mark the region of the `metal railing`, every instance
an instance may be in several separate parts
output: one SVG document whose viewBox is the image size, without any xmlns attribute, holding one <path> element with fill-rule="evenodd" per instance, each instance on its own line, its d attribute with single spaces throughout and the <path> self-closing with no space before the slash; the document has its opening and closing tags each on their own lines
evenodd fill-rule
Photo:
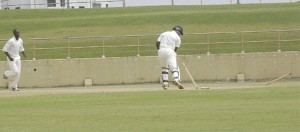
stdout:
<svg viewBox="0 0 300 132">
<path fill-rule="evenodd" d="M 82 58 L 95 58 L 116 57 L 139 56 L 156 56 L 157 52 L 155 44 L 158 34 L 154 34 L 152 35 L 137 35 L 115 36 L 83 36 L 79 37 L 69 36 L 57 38 L 23 38 L 24 43 L 28 59 L 49 59 Z M 194 33 L 186 33 L 182 38 L 182 44 L 178 52 L 179 55 L 206 54 L 246 53 L 253 52 L 270 52 L 293 51 L 300 51 L 300 29 L 296 29 L 294 30 L 281 30 L 259 31 L 224 32 Z M 0 45 L 2 48 L 8 39 L 0 39 Z M 5 60 L 4 54 L 0 54 L 0 60 Z"/>
</svg>

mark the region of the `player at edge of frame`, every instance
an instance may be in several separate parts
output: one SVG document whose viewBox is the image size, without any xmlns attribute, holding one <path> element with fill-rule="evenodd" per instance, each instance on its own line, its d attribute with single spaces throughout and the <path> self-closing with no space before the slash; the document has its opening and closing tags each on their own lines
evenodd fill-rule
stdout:
<svg viewBox="0 0 300 132">
<path fill-rule="evenodd" d="M 20 78 L 21 70 L 21 58 L 19 54 L 20 51 L 26 59 L 26 57 L 25 50 L 23 44 L 23 40 L 20 38 L 21 34 L 20 30 L 18 29 L 14 29 L 13 32 L 14 37 L 13 37 L 10 39 L 8 41 L 4 46 L 2 50 L 7 57 L 7 61 L 9 66 L 9 70 L 5 71 L 3 75 L 3 79 L 7 79 L 10 77 L 14 77 L 14 79 L 11 85 L 12 91 L 19 91 L 18 87 L 18 83 Z"/>
</svg>

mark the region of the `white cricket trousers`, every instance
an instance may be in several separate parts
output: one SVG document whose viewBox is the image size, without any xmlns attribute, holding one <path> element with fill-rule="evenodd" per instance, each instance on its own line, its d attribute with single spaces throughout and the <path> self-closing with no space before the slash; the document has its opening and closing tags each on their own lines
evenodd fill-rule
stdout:
<svg viewBox="0 0 300 132">
<path fill-rule="evenodd" d="M 4 74 L 7 77 L 13 77 L 14 75 L 14 79 L 11 86 L 12 88 L 16 88 L 19 86 L 17 86 L 18 84 L 21 72 L 21 62 L 20 57 L 16 57 L 15 56 L 14 61 L 10 61 L 8 57 L 7 56 L 7 61 L 9 66 L 9 70 L 5 71 Z"/>
<path fill-rule="evenodd" d="M 173 68 L 177 68 L 177 62 L 176 57 L 177 55 L 173 49 L 166 48 L 162 48 L 158 50 L 158 54 L 160 65 L 161 67 L 170 68 L 170 70 L 175 69 Z"/>
<path fill-rule="evenodd" d="M 167 83 L 168 81 L 168 76 L 169 68 L 171 71 L 173 76 L 173 80 L 177 81 L 180 80 L 180 72 L 177 65 L 177 61 L 176 57 L 177 55 L 173 49 L 166 48 L 162 48 L 158 50 L 158 54 L 160 65 L 162 68 L 162 79 L 163 83 Z"/>
</svg>

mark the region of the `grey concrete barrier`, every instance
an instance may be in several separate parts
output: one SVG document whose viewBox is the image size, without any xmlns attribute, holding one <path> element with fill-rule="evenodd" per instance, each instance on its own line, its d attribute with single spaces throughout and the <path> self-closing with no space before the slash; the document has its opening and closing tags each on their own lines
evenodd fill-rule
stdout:
<svg viewBox="0 0 300 132">
<path fill-rule="evenodd" d="M 154 56 L 148 57 L 122 57 L 79 59 L 62 59 L 40 60 L 26 60 L 22 61 L 22 72 L 20 80 L 19 87 L 26 87 L 30 88 L 35 87 L 49 87 L 72 86 L 84 86 L 87 79 L 94 85 L 119 84 L 144 83 L 160 83 L 161 69 L 158 61 L 158 57 Z M 292 52 L 257 53 L 218 54 L 212 54 L 190 55 L 178 56 L 178 63 L 181 68 L 181 77 L 182 81 L 191 81 L 186 71 L 184 70 L 181 62 L 184 62 L 193 77 L 195 81 L 238 81 L 237 76 L 243 75 L 245 80 L 251 80 L 270 79 L 279 77 L 285 74 L 293 73 L 285 78 L 295 78 L 300 77 L 300 51 L 294 51 Z M 0 72 L 3 73 L 8 67 L 6 61 L 0 61 Z M 0 88 L 7 88 L 10 80 L 2 80 L 0 84 Z"/>
</svg>

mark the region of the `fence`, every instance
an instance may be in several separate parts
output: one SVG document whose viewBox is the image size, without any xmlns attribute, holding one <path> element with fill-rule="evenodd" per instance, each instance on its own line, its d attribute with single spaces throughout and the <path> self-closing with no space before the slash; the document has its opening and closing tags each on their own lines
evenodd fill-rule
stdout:
<svg viewBox="0 0 300 132">
<path fill-rule="evenodd" d="M 75 37 L 69 36 L 58 38 L 23 38 L 24 43 L 28 59 L 55 59 L 78 58 L 98 58 L 113 57 L 136 56 L 156 56 L 157 52 L 155 44 L 158 34 L 152 35 L 137 35 L 115 36 L 89 36 Z M 178 52 L 180 55 L 203 54 L 216 54 L 239 53 L 262 52 L 270 52 L 293 51 L 300 51 L 300 29 L 293 30 L 283 30 L 261 31 L 224 32 L 196 33 L 186 33 L 182 38 L 182 44 Z M 0 39 L 0 47 L 4 45 L 7 39 Z M 0 54 L 0 60 L 5 60 L 4 54 Z"/>
</svg>

